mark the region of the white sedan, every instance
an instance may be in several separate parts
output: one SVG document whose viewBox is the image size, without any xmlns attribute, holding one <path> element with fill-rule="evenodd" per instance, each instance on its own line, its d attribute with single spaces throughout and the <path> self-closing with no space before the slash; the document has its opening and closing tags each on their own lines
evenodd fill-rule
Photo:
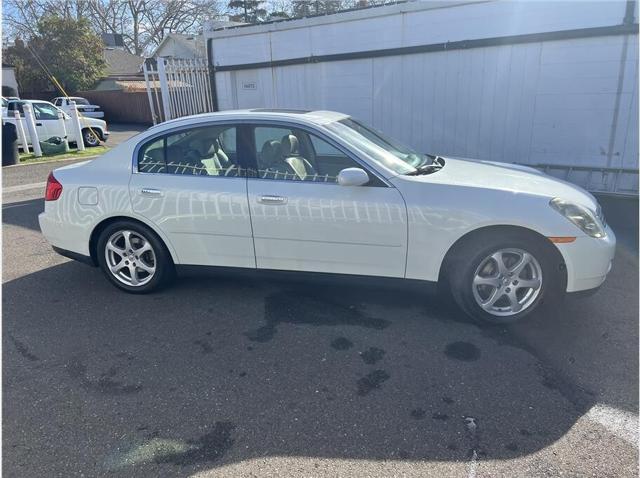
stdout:
<svg viewBox="0 0 640 478">
<path fill-rule="evenodd" d="M 181 266 L 207 266 L 387 277 L 438 283 L 451 292 L 456 302 L 470 317 L 494 323 L 517 321 L 543 303 L 565 293 L 597 289 L 610 271 L 615 249 L 615 233 L 606 225 L 595 197 L 580 188 L 522 166 L 420 154 L 344 114 L 324 111 L 247 110 L 207 114 L 177 119 L 156 126 L 122 144 L 95 160 L 57 169 L 48 177 L 44 211 L 38 219 L 44 235 L 58 253 L 101 267 L 111 283 L 128 292 L 147 293 L 167 283 Z"/>
<path fill-rule="evenodd" d="M 91 104 L 86 98 L 78 97 L 57 97 L 52 100 L 53 104 L 70 115 L 71 106 L 71 102 L 75 102 L 77 109 L 81 116 L 91 118 L 104 119 L 104 114 L 99 105 Z"/>
</svg>

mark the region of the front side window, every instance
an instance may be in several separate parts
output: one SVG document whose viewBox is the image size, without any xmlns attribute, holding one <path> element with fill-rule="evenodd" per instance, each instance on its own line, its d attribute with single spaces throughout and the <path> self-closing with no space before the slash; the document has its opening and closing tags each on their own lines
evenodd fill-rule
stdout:
<svg viewBox="0 0 640 478">
<path fill-rule="evenodd" d="M 33 109 L 36 120 L 54 120 L 58 119 L 58 109 L 53 105 L 45 103 L 33 103 Z"/>
<path fill-rule="evenodd" d="M 185 130 L 157 138 L 145 144 L 140 150 L 138 158 L 138 172 L 145 173 L 162 173 L 180 175 L 213 176 L 239 177 L 245 175 L 237 158 L 236 137 L 236 127 L 227 125 L 201 127 Z"/>
<path fill-rule="evenodd" d="M 306 181 L 326 183 L 337 183 L 337 176 L 342 169 L 361 166 L 341 151 L 323 139 L 299 129 L 286 127 L 256 126 L 254 130 L 255 151 L 258 168 L 257 174 L 258 178 L 299 181 Z"/>
</svg>

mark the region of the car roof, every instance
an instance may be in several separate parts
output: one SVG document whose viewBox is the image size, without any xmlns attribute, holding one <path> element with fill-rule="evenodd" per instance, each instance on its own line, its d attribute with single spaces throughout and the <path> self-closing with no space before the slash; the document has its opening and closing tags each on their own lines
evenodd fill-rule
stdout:
<svg viewBox="0 0 640 478">
<path fill-rule="evenodd" d="M 304 110 L 255 108 L 257 109 L 231 110 L 209 113 L 205 113 L 172 119 L 156 125 L 149 129 L 154 131 L 169 126 L 173 127 L 193 123 L 197 123 L 209 121 L 242 120 L 253 120 L 257 121 L 264 120 L 292 120 L 296 122 L 307 123 L 318 125 L 323 125 L 348 118 L 349 115 L 333 111 L 318 110 L 314 111 Z"/>
</svg>

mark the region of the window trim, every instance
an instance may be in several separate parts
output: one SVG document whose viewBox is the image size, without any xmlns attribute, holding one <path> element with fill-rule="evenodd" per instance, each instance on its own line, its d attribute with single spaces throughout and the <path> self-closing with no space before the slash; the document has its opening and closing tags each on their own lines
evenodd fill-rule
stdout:
<svg viewBox="0 0 640 478">
<path fill-rule="evenodd" d="M 131 174 L 160 175 L 165 175 L 169 173 L 143 173 L 138 171 L 138 162 L 140 150 L 146 145 L 160 137 L 178 133 L 182 131 L 201 127 L 230 125 L 237 128 L 237 142 L 236 146 L 238 156 L 243 148 L 238 144 L 247 132 L 257 125 L 269 125 L 299 129 L 315 135 L 329 143 L 355 162 L 365 171 L 380 180 L 381 186 L 366 185 L 363 187 L 383 187 L 394 188 L 396 187 L 371 165 L 362 159 L 355 153 L 319 128 L 294 121 L 267 118 L 261 119 L 251 118 L 219 119 L 214 119 L 187 125 L 182 124 L 158 131 L 141 140 L 134 148 L 131 160 Z M 251 146 L 248 152 L 248 159 L 238 158 L 245 168 L 257 168 L 257 161 L 255 147 L 255 139 L 253 133 L 249 133 Z M 290 180 L 270 179 L 251 177 L 248 174 L 230 179 L 244 178 L 271 181 L 294 182 Z M 318 182 L 314 184 L 336 185 L 338 183 L 327 183 Z M 223 178 L 228 176 L 203 176 L 209 178 Z M 306 184 L 313 184 L 309 180 Z M 297 183 L 305 183 L 303 180 Z"/>
<path fill-rule="evenodd" d="M 167 137 L 173 135 L 189 130 L 199 129 L 208 127 L 223 126 L 228 125 L 236 128 L 236 149 L 238 149 L 238 141 L 240 125 L 237 121 L 228 120 L 230 121 L 216 121 L 199 123 L 191 125 L 182 125 L 159 132 L 148 137 L 138 143 L 134 149 L 132 157 L 132 174 L 171 176 L 184 177 L 218 178 L 239 179 L 246 179 L 248 175 L 234 176 L 220 176 L 198 175 L 187 175 L 175 174 L 166 172 L 160 173 L 155 172 L 151 173 L 141 172 L 138 169 L 139 157 L 142 149 L 159 139 L 163 139 L 163 146 L 165 158 L 165 168 L 166 166 L 166 159 Z"/>
</svg>

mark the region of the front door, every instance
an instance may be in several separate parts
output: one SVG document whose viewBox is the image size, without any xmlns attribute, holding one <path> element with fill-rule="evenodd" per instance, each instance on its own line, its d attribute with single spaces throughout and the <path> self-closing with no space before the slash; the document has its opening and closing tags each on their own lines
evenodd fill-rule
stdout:
<svg viewBox="0 0 640 478">
<path fill-rule="evenodd" d="M 369 171 L 370 182 L 363 186 L 339 186 L 336 177 L 341 169 L 362 166 L 330 140 L 300 129 L 265 124 L 252 126 L 257 173 L 248 179 L 248 194 L 254 238 L 257 267 L 263 269 L 292 270 L 394 277 L 404 277 L 406 260 L 407 232 L 405 204 L 399 192 Z"/>
<path fill-rule="evenodd" d="M 132 175 L 129 187 L 133 210 L 153 223 L 164 232 L 175 249 L 181 264 L 240 267 L 255 268 L 255 259 L 247 196 L 246 169 L 240 166 L 236 145 L 236 126 L 219 124 L 209 126 L 189 128 L 151 139 L 141 147 L 138 154 L 137 173 Z"/>
<path fill-rule="evenodd" d="M 65 138 L 66 132 L 63 123 L 58 117 L 58 109 L 51 104 L 42 102 L 32 102 L 36 124 L 36 128 L 40 141 L 44 141 L 52 137 L 58 137 Z"/>
</svg>

